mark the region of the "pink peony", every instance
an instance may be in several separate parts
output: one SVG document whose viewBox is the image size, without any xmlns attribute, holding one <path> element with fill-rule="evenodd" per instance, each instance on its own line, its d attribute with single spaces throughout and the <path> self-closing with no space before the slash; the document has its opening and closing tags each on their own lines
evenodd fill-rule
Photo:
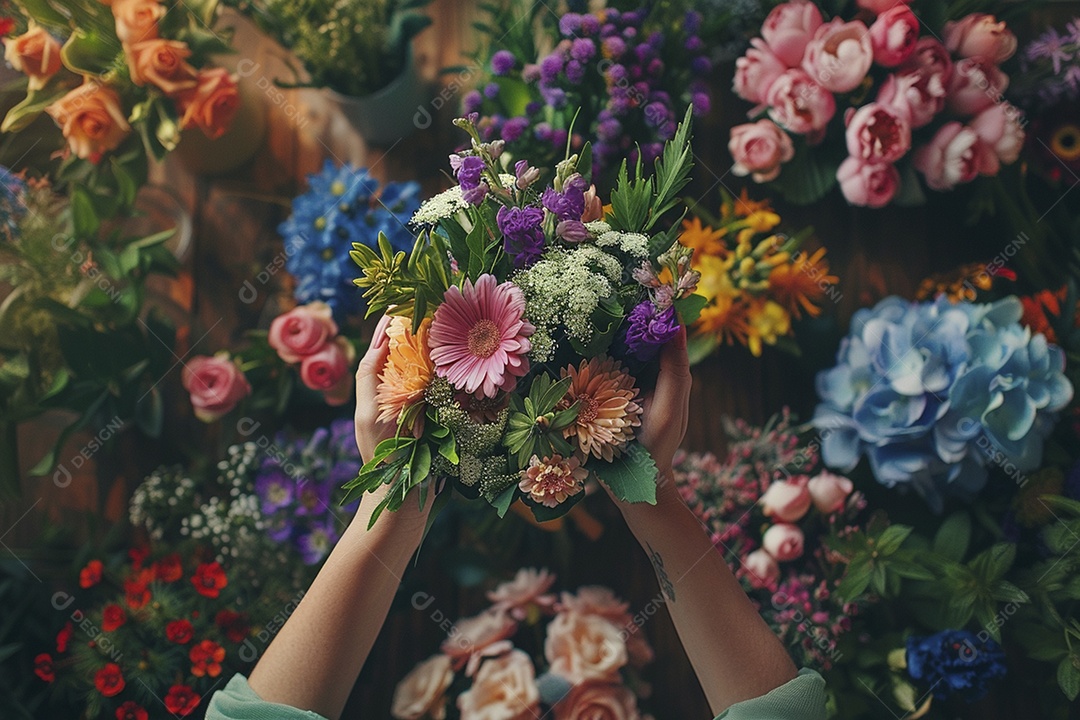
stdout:
<svg viewBox="0 0 1080 720">
<path fill-rule="evenodd" d="M 943 126 L 929 143 L 918 150 L 915 154 L 913 162 L 914 167 L 923 174 L 929 187 L 936 190 L 949 190 L 959 184 L 971 182 L 979 173 L 982 165 L 986 160 L 985 153 L 980 152 L 978 136 L 975 131 L 959 122 L 954 121 Z"/>
<path fill-rule="evenodd" d="M 324 302 L 313 302 L 309 304 L 297 307 L 277 317 L 272 321 L 268 336 L 268 341 L 271 347 L 276 350 L 281 359 L 288 363 L 300 363 L 303 358 L 318 352 L 338 333 L 338 328 L 332 317 L 332 309 Z"/>
<path fill-rule="evenodd" d="M 765 515 L 786 522 L 794 522 L 802 518 L 809 510 L 811 503 L 811 499 L 804 480 L 784 480 L 771 483 L 759 501 L 762 506 Z"/>
<path fill-rule="evenodd" d="M 588 615 L 575 612 L 562 612 L 557 615 L 547 627 L 547 636 L 544 648 L 545 656 L 550 664 L 549 671 L 575 685 L 586 681 L 617 682 L 619 678 L 619 670 L 628 663 L 626 644 L 618 627 L 609 621 L 597 615 Z"/>
<path fill-rule="evenodd" d="M 845 198 L 850 205 L 877 208 L 883 207 L 893 200 L 899 188 L 900 180 L 899 173 L 894 165 L 886 163 L 869 163 L 858 158 L 849 157 L 838 167 L 837 178 Z"/>
<path fill-rule="evenodd" d="M 874 102 L 865 105 L 848 116 L 846 136 L 848 152 L 851 156 L 869 163 L 894 163 L 906 154 L 911 148 L 911 129 L 907 115 L 898 109 Z"/>
<path fill-rule="evenodd" d="M 547 594 L 557 577 L 545 569 L 523 568 L 518 570 L 514 580 L 503 583 L 487 594 L 488 599 L 493 603 L 493 609 L 505 610 L 516 620 L 525 620 L 529 607 L 537 607 L 548 611 L 555 603 L 555 595 Z"/>
<path fill-rule="evenodd" d="M 915 130 L 928 124 L 944 109 L 946 90 L 940 80 L 940 76 L 927 74 L 920 70 L 908 70 L 901 73 L 890 75 L 882 85 L 877 98 L 879 104 L 893 108 L 907 117 L 910 127 Z"/>
<path fill-rule="evenodd" d="M 755 123 L 745 124 L 732 128 L 728 148 L 735 161 L 732 171 L 735 175 L 742 176 L 752 174 L 754 181 L 759 183 L 771 181 L 779 175 L 782 164 L 791 160 L 794 155 L 794 148 L 790 137 L 770 119 L 763 119 Z"/>
<path fill-rule="evenodd" d="M 1012 164 L 1018 160 L 1025 141 L 1021 112 L 1015 107 L 1007 103 L 1000 103 L 984 111 L 972 120 L 970 126 L 978 136 L 987 153 L 983 161 L 982 173 L 993 175 L 998 173 L 1001 164 Z"/>
<path fill-rule="evenodd" d="M 860 21 L 845 22 L 837 18 L 817 29 L 811 42 L 807 45 L 802 67 L 812 79 L 827 90 L 836 93 L 850 92 L 859 86 L 867 76 L 874 59 L 874 51 L 867 27 Z"/>
<path fill-rule="evenodd" d="M 339 336 L 333 342 L 327 343 L 317 352 L 303 358 L 300 368 L 300 376 L 303 383 L 312 390 L 325 391 L 336 389 L 343 379 L 349 379 L 352 363 L 355 358 L 355 350 L 347 339 Z"/>
<path fill-rule="evenodd" d="M 494 657 L 505 653 L 512 649 L 513 645 L 509 638 L 517 631 L 517 624 L 504 610 L 492 608 L 478 615 L 458 621 L 440 648 L 442 652 L 451 658 L 455 669 L 465 667 L 467 677 L 475 674 L 482 660 L 486 657 Z"/>
<path fill-rule="evenodd" d="M 787 523 L 778 523 L 769 527 L 764 534 L 762 540 L 762 548 L 780 563 L 794 560 L 802 556 L 804 549 L 804 536 L 802 531 L 798 526 Z"/>
<path fill-rule="evenodd" d="M 938 77 L 943 86 L 947 86 L 953 71 L 953 61 L 947 48 L 939 41 L 932 37 L 922 37 L 916 44 L 914 52 L 902 69 L 906 71 L 911 70 L 919 70 L 925 74 Z"/>
<path fill-rule="evenodd" d="M 249 395 L 252 389 L 244 374 L 234 362 L 225 354 L 219 354 L 212 357 L 204 356 L 193 357 L 185 366 L 181 378 L 184 389 L 190 393 L 190 398 L 197 417 L 204 422 L 213 422 L 233 410 L 240 400 Z"/>
<path fill-rule="evenodd" d="M 754 588 L 775 588 L 781 574 L 780 568 L 775 558 L 763 549 L 758 549 L 746 555 L 742 560 L 742 573 Z"/>
<path fill-rule="evenodd" d="M 983 58 L 971 58 L 962 60 L 957 63 L 948 88 L 947 104 L 951 111 L 963 117 L 970 117 L 978 114 L 1000 100 L 1009 83 L 1009 77 L 993 63 Z"/>
<path fill-rule="evenodd" d="M 769 115 L 774 121 L 792 133 L 812 135 L 823 131 L 836 112 L 836 105 L 834 96 L 818 84 L 803 70 L 793 69 L 785 72 L 770 86 L 767 102 L 770 106 Z"/>
<path fill-rule="evenodd" d="M 769 47 L 760 37 L 750 41 L 752 46 L 743 57 L 737 58 L 733 87 L 734 92 L 743 99 L 756 104 L 764 102 L 770 86 L 788 67 Z"/>
<path fill-rule="evenodd" d="M 853 484 L 850 479 L 827 471 L 823 471 L 809 480 L 808 486 L 815 509 L 824 514 L 831 514 L 843 509 L 848 497 L 853 490 Z"/>
<path fill-rule="evenodd" d="M 391 716 L 398 720 L 422 720 L 427 717 L 436 720 L 444 720 L 446 713 L 445 693 L 454 678 L 450 658 L 442 654 L 437 654 L 418 665 L 398 683 L 393 696 L 391 711 Z"/>
<path fill-rule="evenodd" d="M 822 24 L 822 16 L 815 3 L 804 0 L 782 3 L 774 8 L 767 17 L 761 29 L 762 36 L 773 52 L 779 58 L 789 67 L 798 67 L 802 62 L 806 46 L 815 32 Z"/>
<path fill-rule="evenodd" d="M 640 720 L 641 716 L 636 704 L 636 697 L 628 688 L 620 684 L 596 683 L 588 683 L 576 686 L 554 706 L 554 720 Z"/>
<path fill-rule="evenodd" d="M 534 666 L 528 655 L 515 649 L 497 658 L 487 660 L 480 668 L 470 689 L 462 693 L 458 699 L 461 720 L 534 720 L 542 715 L 539 711 L 539 691 L 536 683 Z"/>
<path fill-rule="evenodd" d="M 983 58 L 992 63 L 999 64 L 1010 58 L 1017 50 L 1017 38 L 1007 27 L 1006 22 L 1000 22 L 992 15 L 981 13 L 973 13 L 958 21 L 946 23 L 944 29 L 944 42 L 949 50 L 965 58 Z"/>
<path fill-rule="evenodd" d="M 430 356 L 435 365 L 437 375 L 447 379 L 455 388 L 492 399 L 501 390 L 512 390 L 518 378 L 528 373 L 529 364 L 526 355 L 531 348 L 528 338 L 536 328 L 524 319 L 525 299 L 521 289 L 509 282 L 498 284 L 494 275 L 484 274 L 473 284 L 468 278 L 462 288 L 452 287 L 445 294 L 444 301 L 435 312 L 429 336 Z"/>
<path fill-rule="evenodd" d="M 907 5 L 900 4 L 893 7 L 880 14 L 869 30 L 875 62 L 885 67 L 895 67 L 907 61 L 915 51 L 919 37 L 920 27 L 919 20 Z"/>
<path fill-rule="evenodd" d="M 870 11 L 876 14 L 881 14 L 897 6 L 901 3 L 907 3 L 911 0 L 857 0 L 857 6 Z"/>
</svg>

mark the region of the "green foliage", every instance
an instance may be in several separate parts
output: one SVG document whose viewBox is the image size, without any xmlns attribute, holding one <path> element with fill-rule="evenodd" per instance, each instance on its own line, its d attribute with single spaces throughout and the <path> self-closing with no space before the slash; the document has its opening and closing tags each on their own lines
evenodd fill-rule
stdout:
<svg viewBox="0 0 1080 720">
<path fill-rule="evenodd" d="M 511 408 L 505 442 L 511 454 L 515 456 L 518 467 L 525 467 L 534 454 L 542 459 L 558 454 L 567 457 L 573 452 L 573 448 L 563 436 L 563 431 L 576 421 L 578 410 L 577 402 L 562 410 L 555 409 L 565 396 L 573 379 L 568 377 L 556 382 L 547 374 L 541 373 L 534 377 L 529 393 L 524 396 L 514 395 L 511 400 Z"/>
<path fill-rule="evenodd" d="M 636 503 L 641 502 L 655 504 L 658 472 L 655 463 L 647 450 L 639 442 L 631 442 L 621 453 L 610 462 L 591 458 L 586 467 L 592 472 L 622 501 Z"/>
<path fill-rule="evenodd" d="M 358 287 L 365 288 L 364 296 L 368 305 L 367 316 L 387 312 L 393 315 L 412 316 L 414 333 L 423 320 L 441 301 L 451 283 L 447 258 L 449 249 L 443 237 L 436 233 L 422 232 L 418 236 L 411 253 L 395 252 L 384 234 L 380 233 L 378 243 L 379 253 L 360 243 L 354 243 L 350 256 L 364 274 L 353 281 Z"/>
</svg>

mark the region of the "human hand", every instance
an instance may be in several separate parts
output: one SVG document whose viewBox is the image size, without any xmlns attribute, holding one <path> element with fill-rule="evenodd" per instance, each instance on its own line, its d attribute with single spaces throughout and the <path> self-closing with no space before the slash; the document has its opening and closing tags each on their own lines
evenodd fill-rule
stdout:
<svg viewBox="0 0 1080 720">
<path fill-rule="evenodd" d="M 359 365 L 356 375 L 356 395 L 355 428 L 357 444 L 362 459 L 365 463 L 370 460 L 378 443 L 394 435 L 395 429 L 393 424 L 378 421 L 379 410 L 376 401 L 376 393 L 379 382 L 379 375 L 387 359 L 389 352 L 388 337 L 385 333 L 391 318 L 385 314 L 380 320 L 374 332 L 372 340 Z"/>
<path fill-rule="evenodd" d="M 690 392 L 692 388 L 692 380 L 687 353 L 686 330 L 684 326 L 676 336 L 662 348 L 660 356 L 660 369 L 655 389 L 644 400 L 642 422 L 638 437 L 643 446 L 649 451 L 659 471 L 658 482 L 666 486 L 671 476 L 673 458 L 683 441 L 688 425 Z"/>
</svg>

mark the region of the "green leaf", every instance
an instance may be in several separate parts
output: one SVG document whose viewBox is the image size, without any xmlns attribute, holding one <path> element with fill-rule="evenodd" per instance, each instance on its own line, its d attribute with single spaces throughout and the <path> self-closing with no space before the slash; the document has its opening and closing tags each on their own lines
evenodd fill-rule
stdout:
<svg viewBox="0 0 1080 720">
<path fill-rule="evenodd" d="M 689 326 L 696 322 L 699 317 L 701 312 L 709 303 L 709 299 L 702 295 L 696 293 L 676 301 L 673 303 L 683 326 Z"/>
<path fill-rule="evenodd" d="M 1038 499 L 1046 505 L 1055 510 L 1078 517 L 1080 517 L 1080 501 L 1060 496 L 1052 495 L 1043 495 Z"/>
<path fill-rule="evenodd" d="M 44 88 L 31 92 L 20 102 L 9 110 L 0 127 L 0 133 L 17 133 L 29 126 L 47 107 L 67 93 L 68 88 L 51 83 Z"/>
<path fill-rule="evenodd" d="M 625 502 L 644 502 L 655 504 L 656 496 L 657 468 L 650 454 L 640 443 L 633 442 L 624 449 L 622 454 L 609 463 L 592 460 L 588 466 L 612 492 L 617 498 Z"/>
<path fill-rule="evenodd" d="M 100 76 L 107 72 L 113 65 L 118 54 L 114 38 L 104 37 L 92 29 L 76 28 L 61 49 L 61 57 L 65 66 L 73 71 L 83 75 Z"/>
<path fill-rule="evenodd" d="M 935 535 L 933 547 L 935 552 L 950 560 L 958 562 L 962 561 L 967 552 L 970 541 L 972 529 L 970 515 L 965 511 L 958 511 L 947 518 L 941 525 Z"/>
<path fill-rule="evenodd" d="M 1080 691 L 1080 656 L 1072 654 L 1062 659 L 1059 664 L 1057 670 L 1057 680 L 1060 687 L 1070 702 L 1076 699 Z"/>
<path fill-rule="evenodd" d="M 795 142 L 795 154 L 792 160 L 784 165 L 779 177 L 772 182 L 773 187 L 780 191 L 789 202 L 802 205 L 808 205 L 818 201 L 831 191 L 837 183 L 836 172 L 840 162 L 834 150 L 845 147 L 842 140 L 838 143 L 829 139 L 817 146 L 810 146 L 800 138 L 793 138 Z"/>
<path fill-rule="evenodd" d="M 970 569 L 983 583 L 988 585 L 996 582 L 1002 578 L 1014 562 L 1016 554 L 1016 546 L 1011 543 L 997 543 L 975 557 L 969 564 Z"/>
<path fill-rule="evenodd" d="M 135 411 L 135 422 L 142 432 L 153 438 L 159 437 L 163 426 L 164 414 L 163 401 L 159 389 L 155 386 L 137 401 Z"/>
<path fill-rule="evenodd" d="M 81 187 L 73 187 L 71 194 L 71 211 L 74 231 L 77 238 L 83 239 L 92 238 L 96 236 L 100 225 L 100 221 L 91 198 L 86 190 Z"/>
<path fill-rule="evenodd" d="M 490 502 L 497 511 L 498 517 L 503 518 L 514 500 L 515 496 L 516 486 L 511 485 Z"/>
<path fill-rule="evenodd" d="M 876 545 L 878 553 L 883 556 L 889 556 L 896 552 L 911 533 L 913 529 L 912 527 L 903 525 L 892 525 L 884 530 L 878 539 Z"/>
<path fill-rule="evenodd" d="M 1007 581 L 1002 581 L 997 584 L 992 593 L 992 597 L 998 601 L 1008 603 L 1026 603 L 1030 601 L 1028 594 L 1012 583 Z"/>
<path fill-rule="evenodd" d="M 859 555 L 849 564 L 846 572 L 837 589 L 838 594 L 847 602 L 852 602 L 864 593 L 870 582 L 873 566 L 871 558 L 867 555 Z"/>
<path fill-rule="evenodd" d="M 218 0 L 184 0 L 183 6 L 196 17 L 203 26 L 209 27 L 213 25 L 218 5 Z"/>
</svg>

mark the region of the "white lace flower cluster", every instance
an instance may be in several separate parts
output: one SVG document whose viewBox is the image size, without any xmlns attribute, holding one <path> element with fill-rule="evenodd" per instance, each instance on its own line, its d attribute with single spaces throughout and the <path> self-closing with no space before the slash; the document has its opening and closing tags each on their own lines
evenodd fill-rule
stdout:
<svg viewBox="0 0 1080 720">
<path fill-rule="evenodd" d="M 596 239 L 596 244 L 601 247 L 616 248 L 637 259 L 643 259 L 649 256 L 649 238 L 641 233 L 627 233 L 613 230 L 607 222 L 601 221 L 586 223 L 586 228 Z"/>
<path fill-rule="evenodd" d="M 455 186 L 424 201 L 411 218 L 410 224 L 421 225 L 434 225 L 444 219 L 451 217 L 468 207 L 463 198 L 460 186 Z"/>
<path fill-rule="evenodd" d="M 144 528 L 152 540 L 159 541 L 165 538 L 166 533 L 175 529 L 177 522 L 191 512 L 195 506 L 197 495 L 196 483 L 179 466 L 169 468 L 160 468 L 147 476 L 134 492 L 129 504 L 129 518 L 132 526 Z"/>
</svg>

